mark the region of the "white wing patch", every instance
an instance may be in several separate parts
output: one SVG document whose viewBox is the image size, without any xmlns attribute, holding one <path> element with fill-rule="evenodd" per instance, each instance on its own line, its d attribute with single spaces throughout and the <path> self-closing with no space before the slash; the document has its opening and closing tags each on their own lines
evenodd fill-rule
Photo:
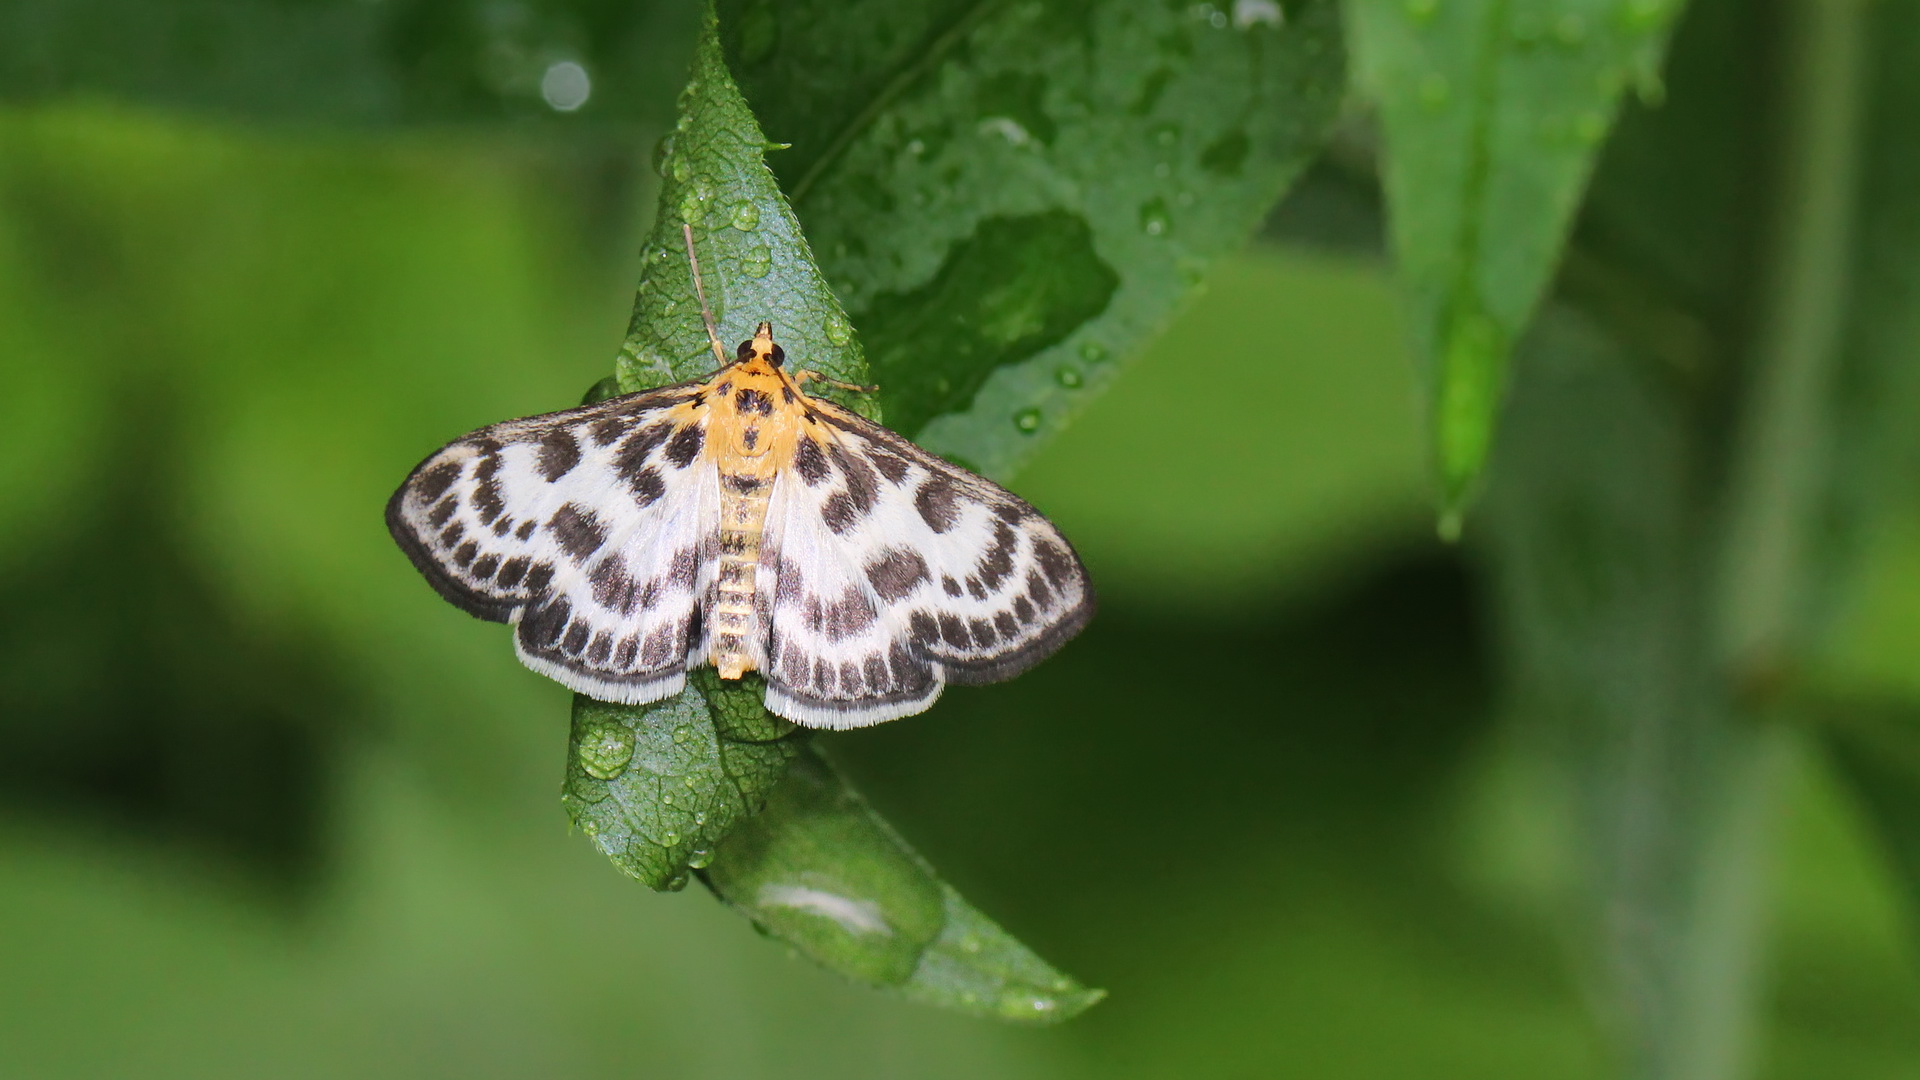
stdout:
<svg viewBox="0 0 1920 1080">
<path fill-rule="evenodd" d="M 641 704 L 678 693 L 700 646 L 699 602 L 710 583 L 718 518 L 718 481 L 713 466 L 702 454 L 703 428 L 678 415 L 693 391 L 682 385 L 481 429 L 445 447 L 417 467 L 387 505 L 388 529 L 411 560 L 445 598 L 475 616 L 516 625 L 516 651 L 528 666 L 594 698 Z"/>
<path fill-rule="evenodd" d="M 1094 597 L 1083 567 L 1064 537 L 1032 507 L 993 483 L 933 456 L 885 429 L 817 398 L 812 403 L 826 422 L 826 451 L 803 439 L 793 465 L 778 478 L 769 510 L 760 579 L 761 607 L 770 614 L 766 647 L 769 709 L 808 726 L 839 728 L 864 726 L 924 711 L 948 683 L 985 683 L 1010 678 L 1050 655 L 1091 618 Z"/>
</svg>

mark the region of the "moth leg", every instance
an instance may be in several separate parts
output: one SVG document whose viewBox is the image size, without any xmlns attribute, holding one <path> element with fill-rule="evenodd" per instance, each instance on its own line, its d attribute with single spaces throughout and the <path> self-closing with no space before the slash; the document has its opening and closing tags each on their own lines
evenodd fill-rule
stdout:
<svg viewBox="0 0 1920 1080">
<path fill-rule="evenodd" d="M 811 370 L 799 370 L 791 373 L 791 377 L 796 384 L 803 384 L 809 381 L 814 381 L 831 388 L 855 393 L 868 394 L 876 393 L 880 388 L 876 385 L 853 384 L 829 378 Z"/>
</svg>

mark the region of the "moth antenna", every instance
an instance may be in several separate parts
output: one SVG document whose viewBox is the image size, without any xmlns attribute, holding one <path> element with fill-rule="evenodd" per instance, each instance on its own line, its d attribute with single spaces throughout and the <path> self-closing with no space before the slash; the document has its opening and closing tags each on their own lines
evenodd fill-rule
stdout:
<svg viewBox="0 0 1920 1080">
<path fill-rule="evenodd" d="M 683 234 L 692 275 L 693 286 L 700 304 L 705 330 L 714 354 L 720 366 L 724 368 L 731 362 L 717 334 L 715 321 L 705 296 L 703 282 L 697 257 L 691 223 L 683 223 Z"/>
</svg>

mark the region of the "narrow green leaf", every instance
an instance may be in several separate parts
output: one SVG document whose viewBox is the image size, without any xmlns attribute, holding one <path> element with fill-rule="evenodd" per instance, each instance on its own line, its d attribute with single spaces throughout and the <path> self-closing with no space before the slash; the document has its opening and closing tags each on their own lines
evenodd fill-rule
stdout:
<svg viewBox="0 0 1920 1080">
<path fill-rule="evenodd" d="M 715 892 L 766 931 L 787 941 L 812 959 L 848 977 L 916 1000 L 972 1014 L 1030 1023 L 1055 1023 L 1079 1014 L 1105 996 L 1064 976 L 971 907 L 866 806 L 816 751 L 808 749 L 769 798 L 766 811 L 732 832 L 703 878 Z"/>
<path fill-rule="evenodd" d="M 1634 82 L 1646 98 L 1659 96 L 1656 71 L 1679 0 L 1353 0 L 1348 9 L 1360 81 L 1379 108 L 1393 244 L 1411 307 L 1416 351 L 1425 363 L 1443 511 L 1457 521 L 1489 454 L 1513 345 L 1550 281 L 1597 152 L 1610 130 L 1623 88 Z"/>
<path fill-rule="evenodd" d="M 693 674 L 694 688 L 676 697 L 644 706 L 621 706 L 575 695 L 564 803 L 573 822 L 622 870 L 655 890 L 677 890 L 686 884 L 688 870 L 708 866 L 721 839 L 740 821 L 758 811 L 768 792 L 781 780 L 801 741 L 792 725 L 768 715 L 760 705 L 761 686 L 757 678 L 726 686 L 707 668 Z"/>
<path fill-rule="evenodd" d="M 1159 332 L 1219 255 L 1240 246 L 1323 143 L 1344 90 L 1344 55 L 1331 0 L 1188 5 L 1109 0 L 1029 5 L 955 0 L 933 3 L 725 0 L 723 26 L 747 95 L 772 136 L 794 147 L 774 160 L 832 282 L 860 325 L 894 425 L 936 451 L 1004 479 L 1115 374 L 1117 366 Z"/>
</svg>

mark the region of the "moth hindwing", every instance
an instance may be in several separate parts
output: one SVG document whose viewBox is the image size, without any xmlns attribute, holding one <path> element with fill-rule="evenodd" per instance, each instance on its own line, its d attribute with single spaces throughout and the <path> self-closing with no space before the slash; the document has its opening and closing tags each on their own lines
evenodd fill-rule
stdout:
<svg viewBox="0 0 1920 1080">
<path fill-rule="evenodd" d="M 394 539 L 444 598 L 478 617 L 513 624 L 517 654 L 529 667 L 591 697 L 634 705 L 677 694 L 689 668 L 711 663 L 723 679 L 762 672 L 768 710 L 806 726 L 857 728 L 929 708 L 946 684 L 1008 679 L 1050 655 L 1090 619 L 1095 598 L 1080 559 L 1052 524 L 1010 491 L 924 451 L 885 428 L 803 389 L 811 374 L 788 371 L 769 324 L 763 324 L 712 377 L 483 428 L 442 447 L 416 468 L 390 500 L 386 517 Z"/>
</svg>

